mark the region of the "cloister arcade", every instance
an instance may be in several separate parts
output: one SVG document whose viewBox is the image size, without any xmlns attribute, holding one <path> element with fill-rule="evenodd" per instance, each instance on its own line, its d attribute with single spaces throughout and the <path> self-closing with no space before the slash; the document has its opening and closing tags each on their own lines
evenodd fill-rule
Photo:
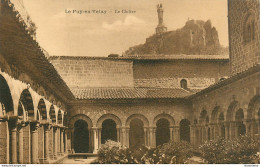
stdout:
<svg viewBox="0 0 260 167">
<path fill-rule="evenodd" d="M 60 106 L 58 107 L 54 99 L 50 102 L 47 98 L 41 95 L 32 89 L 30 85 L 18 80 L 14 79 L 4 72 L 0 72 L 0 130 L 1 128 L 0 141 L 1 149 L 2 153 L 0 157 L 0 163 L 11 163 L 15 164 L 20 163 L 48 163 L 60 156 L 62 156 L 66 150 L 66 133 L 63 132 L 67 129 L 63 124 L 63 120 L 66 116 Z"/>
<path fill-rule="evenodd" d="M 199 115 L 199 122 L 195 117 L 194 124 L 190 126 L 192 132 L 195 140 L 192 140 L 192 144 L 197 145 L 201 144 L 207 140 L 215 139 L 218 137 L 222 137 L 228 139 L 234 139 L 241 135 L 248 135 L 253 137 L 257 140 L 259 138 L 260 126 L 260 96 L 256 95 L 250 100 L 249 104 L 245 107 L 243 107 L 248 109 L 246 110 L 242 108 L 239 101 L 234 101 L 230 103 L 226 111 L 219 106 L 214 107 L 211 113 L 206 110 L 202 110 Z"/>
<path fill-rule="evenodd" d="M 79 114 L 74 116 L 73 116 L 69 122 L 68 139 L 68 143 L 71 139 L 71 146 L 72 152 L 80 153 L 84 147 L 83 145 L 88 146 L 88 148 L 84 149 L 84 152 L 92 152 L 96 153 L 99 147 L 107 140 L 112 140 L 120 142 L 121 144 L 131 148 L 136 148 L 142 145 L 153 147 L 169 142 L 171 140 L 178 141 L 181 139 L 190 142 L 189 120 L 185 119 L 182 120 L 179 125 L 175 125 L 175 122 L 173 117 L 167 114 L 160 114 L 155 117 L 153 122 L 151 124 L 148 120 L 144 115 L 140 114 L 132 114 L 123 122 L 119 117 L 114 114 L 107 114 L 103 115 L 99 118 L 97 122 L 93 123 L 90 117 L 83 114 Z M 80 131 L 77 123 L 82 122 L 80 126 Z M 180 129 L 184 131 L 180 132 Z M 78 149 L 80 146 L 81 150 Z"/>
</svg>

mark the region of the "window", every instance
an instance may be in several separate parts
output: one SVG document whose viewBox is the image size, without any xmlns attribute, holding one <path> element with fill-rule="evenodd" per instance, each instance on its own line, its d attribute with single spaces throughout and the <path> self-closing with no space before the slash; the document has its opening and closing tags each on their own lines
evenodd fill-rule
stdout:
<svg viewBox="0 0 260 167">
<path fill-rule="evenodd" d="M 254 15 L 251 14 L 247 16 L 245 21 L 244 24 L 244 42 L 247 43 L 248 43 L 255 39 L 255 22 Z"/>
<path fill-rule="evenodd" d="M 187 89 L 187 81 L 184 79 L 183 78 L 180 82 L 180 84 L 181 88 L 186 89 Z"/>
</svg>

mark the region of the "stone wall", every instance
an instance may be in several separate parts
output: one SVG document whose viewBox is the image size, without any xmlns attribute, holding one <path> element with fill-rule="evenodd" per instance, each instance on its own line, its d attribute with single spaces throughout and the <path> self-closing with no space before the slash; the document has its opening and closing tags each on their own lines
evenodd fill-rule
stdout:
<svg viewBox="0 0 260 167">
<path fill-rule="evenodd" d="M 259 7 L 259 0 L 229 0 L 228 10 L 229 22 L 229 30 L 230 52 L 231 70 L 232 75 L 244 71 L 249 68 L 255 65 L 260 63 L 260 40 L 259 42 L 260 37 L 259 12 L 260 8 Z M 254 19 L 254 30 L 255 36 L 254 40 L 249 42 L 245 42 L 246 24 L 247 18 L 251 15 Z"/>
<path fill-rule="evenodd" d="M 205 88 L 211 85 L 220 80 L 220 78 L 225 78 L 229 76 L 229 61 L 223 61 L 219 62 L 217 61 L 210 61 L 180 60 L 175 61 L 134 61 L 133 71 L 134 75 L 135 87 L 150 87 L 173 88 L 180 88 L 180 81 L 186 78 L 188 87 L 192 89 L 200 89 Z"/>
<path fill-rule="evenodd" d="M 70 88 L 81 87 L 79 88 L 90 87 L 133 87 L 133 80 L 132 61 L 124 60 L 119 60 L 95 58 L 91 58 L 83 57 L 85 58 L 73 57 L 53 57 L 49 59 L 53 64 L 59 73 L 68 85 Z"/>
</svg>

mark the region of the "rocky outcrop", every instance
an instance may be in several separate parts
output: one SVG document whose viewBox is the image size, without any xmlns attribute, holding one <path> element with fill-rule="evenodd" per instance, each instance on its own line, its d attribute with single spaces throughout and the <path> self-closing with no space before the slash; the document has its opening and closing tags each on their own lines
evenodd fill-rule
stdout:
<svg viewBox="0 0 260 167">
<path fill-rule="evenodd" d="M 174 31 L 170 31 L 163 33 L 159 35 L 155 34 L 148 38 L 146 40 L 145 44 L 138 45 L 130 48 L 125 53 L 125 55 L 129 55 L 156 54 L 215 54 L 213 55 L 219 54 L 223 54 L 223 52 L 228 52 L 227 48 L 222 48 L 219 42 L 218 33 L 215 27 L 213 27 L 210 20 L 205 22 L 201 20 L 188 20 L 183 28 Z"/>
</svg>

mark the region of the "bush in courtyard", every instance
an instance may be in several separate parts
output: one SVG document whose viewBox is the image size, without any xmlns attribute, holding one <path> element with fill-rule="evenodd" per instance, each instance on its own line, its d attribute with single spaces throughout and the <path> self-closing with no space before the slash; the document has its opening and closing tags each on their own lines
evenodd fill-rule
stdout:
<svg viewBox="0 0 260 167">
<path fill-rule="evenodd" d="M 190 156 L 191 158 L 191 151 L 189 143 L 185 142 L 180 142 L 176 143 L 174 142 L 170 142 L 156 148 L 152 148 L 144 146 L 142 146 L 138 148 L 127 148 L 123 146 L 118 142 L 117 142 L 109 140 L 104 144 L 102 144 L 102 145 L 98 152 L 98 163 L 103 164 L 174 164 L 178 163 L 181 164 L 185 162 Z"/>
<path fill-rule="evenodd" d="M 231 140 L 227 140 L 222 138 L 218 138 L 215 140 L 206 141 L 203 145 L 199 146 L 202 153 L 203 158 L 209 162 L 207 163 L 222 164 L 232 164 L 236 163 L 243 164 L 254 163 L 254 162 L 256 158 L 259 145 L 257 141 L 252 138 L 248 136 L 240 136 L 239 138 Z"/>
<path fill-rule="evenodd" d="M 166 143 L 161 146 L 158 147 L 159 161 L 158 163 L 162 164 L 170 164 L 174 163 L 181 164 L 185 163 L 192 155 L 192 150 L 190 144 L 190 143 L 184 141 L 178 142 L 169 141 L 171 142 L 167 143 Z"/>
<path fill-rule="evenodd" d="M 98 163 L 103 164 L 121 164 L 128 163 L 128 161 L 126 157 L 126 149 L 128 148 L 123 147 L 119 142 L 111 141 L 113 140 L 108 140 L 106 143 L 101 145 L 101 147 L 98 152 Z"/>
</svg>

